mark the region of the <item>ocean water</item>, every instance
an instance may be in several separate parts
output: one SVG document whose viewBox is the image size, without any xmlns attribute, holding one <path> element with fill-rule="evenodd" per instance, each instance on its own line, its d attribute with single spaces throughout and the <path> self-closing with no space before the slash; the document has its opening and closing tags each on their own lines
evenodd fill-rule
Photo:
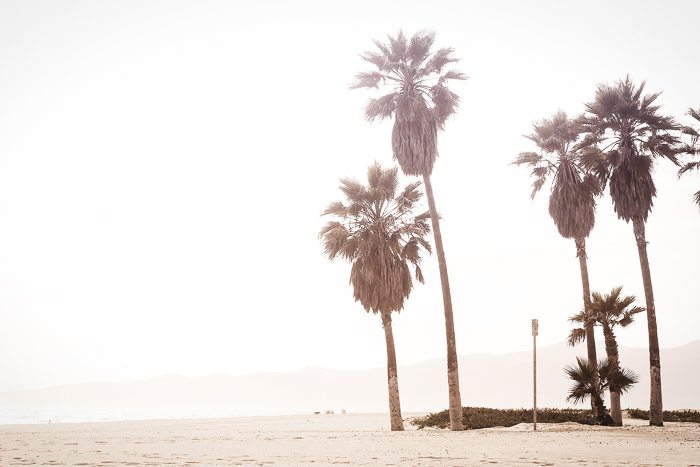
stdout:
<svg viewBox="0 0 700 467">
<path fill-rule="evenodd" d="M 197 419 L 284 415 L 294 415 L 309 412 L 286 412 L 282 413 L 273 411 L 257 410 L 244 411 L 225 409 L 198 409 L 194 410 L 182 408 L 130 409 L 98 409 L 92 408 L 70 409 L 32 408 L 34 409 L 0 407 L 0 425 L 64 423 L 99 422 L 140 420 Z"/>
</svg>

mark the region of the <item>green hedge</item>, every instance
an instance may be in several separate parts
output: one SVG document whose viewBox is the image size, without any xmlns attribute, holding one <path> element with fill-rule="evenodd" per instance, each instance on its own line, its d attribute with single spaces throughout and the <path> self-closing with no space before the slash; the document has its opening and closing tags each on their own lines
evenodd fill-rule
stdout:
<svg viewBox="0 0 700 467">
<path fill-rule="evenodd" d="M 700 411 L 694 410 L 679 410 L 675 411 L 663 411 L 663 420 L 666 422 L 693 422 L 700 423 Z M 649 420 L 649 410 L 633 409 L 626 409 L 631 418 Z"/>
<path fill-rule="evenodd" d="M 532 409 L 497 409 L 478 407 L 463 407 L 463 418 L 465 429 L 476 429 L 500 426 L 507 427 L 516 425 L 520 423 L 532 423 Z M 590 425 L 595 423 L 590 410 L 564 409 L 556 409 L 542 408 L 537 411 L 538 422 L 547 423 L 575 422 Z M 441 412 L 431 414 L 413 419 L 410 423 L 420 429 L 428 427 L 437 428 L 449 428 L 449 412 L 446 410 Z"/>
</svg>

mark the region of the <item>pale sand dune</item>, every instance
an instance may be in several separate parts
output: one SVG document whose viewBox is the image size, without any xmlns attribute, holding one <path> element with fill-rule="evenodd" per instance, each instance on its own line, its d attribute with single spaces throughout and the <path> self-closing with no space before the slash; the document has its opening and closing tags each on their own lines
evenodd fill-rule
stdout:
<svg viewBox="0 0 700 467">
<path fill-rule="evenodd" d="M 0 465 L 80 465 L 93 466 L 126 465 L 187 465 L 194 466 L 217 465 L 326 465 L 341 464 L 364 465 L 489 465 L 700 465 L 700 425 L 669 423 L 663 428 L 650 428 L 640 421 L 625 420 L 629 425 L 622 428 L 586 427 L 574 424 L 540 425 L 541 431 L 533 434 L 530 425 L 459 432 L 436 430 L 387 432 L 388 418 L 382 414 L 350 414 L 191 420 L 0 426 Z"/>
</svg>

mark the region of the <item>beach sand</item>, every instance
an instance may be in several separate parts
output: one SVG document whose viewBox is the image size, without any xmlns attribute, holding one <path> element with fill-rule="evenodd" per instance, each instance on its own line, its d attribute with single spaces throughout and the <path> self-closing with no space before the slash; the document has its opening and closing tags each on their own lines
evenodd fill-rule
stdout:
<svg viewBox="0 0 700 467">
<path fill-rule="evenodd" d="M 700 465 L 700 425 L 693 423 L 668 423 L 662 428 L 653 428 L 638 420 L 626 420 L 623 428 L 589 427 L 576 424 L 540 424 L 536 433 L 531 425 L 456 432 L 441 430 L 416 430 L 407 423 L 407 432 L 388 432 L 388 416 L 384 414 L 340 414 L 195 420 L 175 420 L 0 426 L 0 465 L 78 465 L 87 466 L 134 465 L 186 465 L 193 466 L 222 465 L 333 465 L 340 464 L 363 465 L 597 465 Z"/>
</svg>

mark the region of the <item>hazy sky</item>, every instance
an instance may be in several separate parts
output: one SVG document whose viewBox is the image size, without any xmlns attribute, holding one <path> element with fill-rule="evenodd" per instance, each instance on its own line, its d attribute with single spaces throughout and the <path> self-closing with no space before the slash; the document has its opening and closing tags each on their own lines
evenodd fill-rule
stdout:
<svg viewBox="0 0 700 467">
<path fill-rule="evenodd" d="M 581 285 L 573 241 L 560 238 L 547 212 L 547 191 L 530 201 L 528 170 L 508 165 L 519 151 L 533 149 L 521 135 L 530 132 L 532 122 L 561 109 L 572 115 L 580 113 L 599 82 L 612 82 L 628 73 L 637 81 L 646 79 L 648 91 L 662 90 L 663 111 L 689 123 L 684 114 L 688 107 L 700 107 L 700 64 L 697 53 L 698 2 L 539 2 L 65 1 L 0 1 L 0 391 L 70 382 L 135 379 L 174 373 L 188 375 L 292 370 L 308 365 L 347 369 L 385 366 L 385 345 L 379 317 L 367 315 L 352 299 L 348 264 L 326 262 L 317 237 L 326 203 L 342 198 L 337 188 L 340 176 L 362 177 L 373 160 L 391 165 L 390 124 L 367 124 L 362 111 L 370 92 L 347 90 L 354 74 L 367 68 L 357 56 L 389 33 L 427 29 L 437 32 L 437 46 L 453 46 L 469 79 L 453 86 L 462 99 L 461 109 L 440 135 L 440 154 L 433 176 L 453 293 L 458 353 L 500 353 L 530 348 L 530 318 L 539 317 L 542 345 L 563 341 L 568 332 L 567 317 L 581 308 Z M 661 161 L 655 173 L 659 195 L 647 227 L 661 347 L 677 346 L 699 338 L 700 213 L 690 198 L 700 187 L 700 173 L 677 181 L 674 167 Z M 604 291 L 621 284 L 644 305 L 640 270 L 631 226 L 615 219 L 608 195 L 599 202 L 597 225 L 588 242 L 591 288 Z M 425 259 L 426 285 L 417 287 L 393 325 L 399 365 L 445 355 L 444 324 L 436 258 Z M 619 334 L 621 345 L 646 346 L 646 319 Z"/>
</svg>

